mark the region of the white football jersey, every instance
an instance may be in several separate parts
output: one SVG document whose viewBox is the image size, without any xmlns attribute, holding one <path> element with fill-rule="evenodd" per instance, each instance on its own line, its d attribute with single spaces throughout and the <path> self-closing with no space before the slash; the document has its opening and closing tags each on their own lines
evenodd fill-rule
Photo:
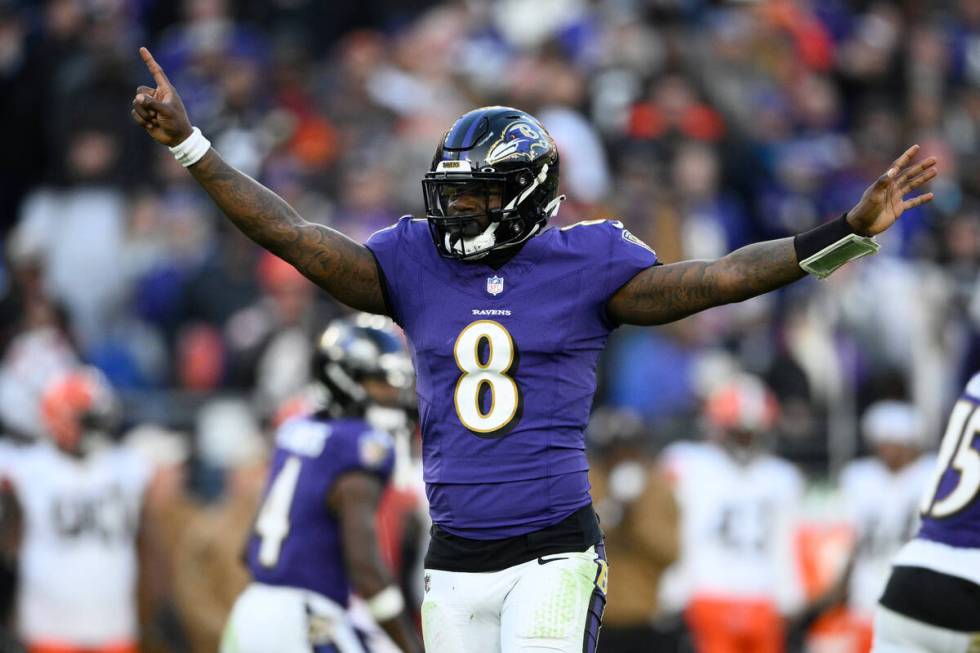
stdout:
<svg viewBox="0 0 980 653">
<path fill-rule="evenodd" d="M 924 455 L 895 474 L 876 458 L 867 458 L 854 461 L 845 467 L 840 478 L 841 493 L 850 522 L 854 528 L 857 539 L 855 561 L 849 588 L 850 607 L 869 615 L 873 612 L 888 579 L 893 559 L 903 544 L 912 538 L 918 527 L 919 502 L 932 474 L 936 459 L 930 455 Z"/>
<path fill-rule="evenodd" d="M 661 588 L 664 608 L 680 610 L 695 596 L 731 600 L 761 600 L 771 602 L 785 614 L 796 610 L 802 603 L 803 595 L 794 548 L 793 536 L 804 489 L 804 480 L 798 470 L 788 462 L 767 454 L 758 454 L 744 462 L 737 461 L 717 444 L 680 442 L 669 446 L 663 453 L 663 464 L 674 481 L 681 514 L 681 558 L 666 574 Z"/>
<path fill-rule="evenodd" d="M 68 456 L 47 441 L 24 447 L 0 446 L 0 475 L 10 481 L 23 512 L 24 530 L 19 557 L 18 631 L 26 642 L 58 640 L 81 646 L 97 646 L 113 642 L 134 641 L 137 637 L 136 590 L 138 571 L 136 540 L 143 495 L 150 477 L 150 469 L 140 456 L 122 447 L 111 447 L 80 460 Z"/>
</svg>

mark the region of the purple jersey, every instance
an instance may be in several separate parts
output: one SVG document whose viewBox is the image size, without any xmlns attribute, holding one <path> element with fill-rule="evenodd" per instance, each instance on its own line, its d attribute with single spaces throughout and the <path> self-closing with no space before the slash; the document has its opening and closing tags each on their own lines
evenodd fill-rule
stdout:
<svg viewBox="0 0 980 653">
<path fill-rule="evenodd" d="M 548 229 L 529 240 L 518 254 L 497 270 L 478 262 L 460 262 L 439 256 L 425 221 L 407 218 L 373 235 L 367 243 L 383 270 L 390 308 L 409 339 L 416 370 L 423 445 L 424 474 L 433 521 L 451 534 L 476 539 L 496 539 L 529 533 L 555 524 L 590 502 L 584 434 L 596 385 L 597 360 L 614 326 L 604 309 L 609 298 L 638 272 L 656 263 L 656 255 L 615 221 L 595 221 L 561 229 Z"/>
<path fill-rule="evenodd" d="M 936 471 L 922 506 L 922 525 L 917 537 L 959 548 L 980 548 L 980 409 L 980 373 L 976 373 L 969 382 L 960 398 L 954 407 L 940 447 Z"/>
<path fill-rule="evenodd" d="M 261 505 L 247 548 L 247 564 L 255 580 L 261 583 L 312 590 L 346 607 L 350 590 L 341 544 L 340 523 L 327 507 L 327 497 L 336 480 L 346 472 L 359 471 L 377 475 L 386 483 L 394 465 L 394 450 L 390 435 L 373 430 L 363 419 L 324 420 L 313 417 L 300 417 L 285 422 L 276 433 L 276 447 Z"/>
</svg>

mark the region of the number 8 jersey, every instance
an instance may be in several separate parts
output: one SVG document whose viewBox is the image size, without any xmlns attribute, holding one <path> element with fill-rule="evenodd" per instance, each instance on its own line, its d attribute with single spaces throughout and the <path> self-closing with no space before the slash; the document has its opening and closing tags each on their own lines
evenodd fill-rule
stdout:
<svg viewBox="0 0 980 653">
<path fill-rule="evenodd" d="M 590 502 L 584 435 L 595 389 L 597 360 L 614 325 L 604 309 L 612 294 L 639 272 L 656 263 L 656 254 L 615 221 L 595 221 L 561 229 L 548 229 L 527 241 L 522 250 L 500 268 L 442 258 L 433 245 L 426 221 L 406 217 L 367 241 L 383 274 L 389 310 L 408 337 L 416 370 L 423 449 L 424 474 L 433 521 L 451 534 L 472 539 L 496 539 L 521 535 L 551 526 Z"/>
</svg>

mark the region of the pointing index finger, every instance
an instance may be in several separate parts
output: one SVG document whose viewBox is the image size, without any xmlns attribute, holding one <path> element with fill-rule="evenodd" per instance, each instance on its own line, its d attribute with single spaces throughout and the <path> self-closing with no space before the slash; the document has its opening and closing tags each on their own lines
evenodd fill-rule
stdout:
<svg viewBox="0 0 980 653">
<path fill-rule="evenodd" d="M 154 79 L 158 87 L 171 87 L 170 82 L 163 70 L 146 47 L 141 47 L 139 51 L 142 58 L 147 67 Z"/>
</svg>

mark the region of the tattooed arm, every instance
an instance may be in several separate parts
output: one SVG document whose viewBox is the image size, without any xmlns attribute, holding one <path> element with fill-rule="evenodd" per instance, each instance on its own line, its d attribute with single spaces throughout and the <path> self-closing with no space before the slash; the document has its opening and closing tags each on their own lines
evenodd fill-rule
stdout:
<svg viewBox="0 0 980 653">
<path fill-rule="evenodd" d="M 187 169 L 233 223 L 252 240 L 290 263 L 311 280 L 340 301 L 356 309 L 377 313 L 386 312 L 377 266 L 371 251 L 334 230 L 305 220 L 278 195 L 228 164 L 213 149 Z M 156 89 L 140 86 L 133 102 L 132 116 L 156 141 L 171 147 L 183 142 L 192 132 L 190 121 L 179 96 L 162 69 L 145 47 L 139 52 L 155 80 Z"/>
<path fill-rule="evenodd" d="M 781 287 L 806 275 L 798 266 L 792 237 L 752 244 L 735 251 L 720 259 L 711 261 L 695 260 L 650 267 L 639 273 L 615 293 L 608 303 L 608 314 L 620 323 L 643 325 L 662 324 L 682 318 L 710 307 L 744 300 Z"/>
<path fill-rule="evenodd" d="M 308 278 L 341 302 L 357 309 L 375 313 L 386 313 L 378 272 L 373 255 L 366 247 L 353 241 L 338 231 L 305 220 L 287 203 L 275 193 L 229 165 L 212 149 L 197 163 L 188 169 L 220 208 L 242 232 L 257 243 L 293 265 Z"/>
<path fill-rule="evenodd" d="M 682 318 L 710 307 L 744 300 L 781 287 L 806 275 L 798 263 L 793 237 L 751 244 L 714 261 L 689 261 L 648 268 L 639 273 L 614 294 L 607 306 L 610 316 L 621 323 L 642 325 L 661 324 Z M 930 157 L 912 166 L 912 162 L 919 148 L 914 144 L 892 163 L 891 167 L 866 189 L 860 200 L 845 216 L 852 232 L 865 236 L 874 236 L 891 227 L 905 211 L 931 201 L 934 194 L 927 193 L 905 200 L 904 196 L 936 177 L 936 158 Z"/>
</svg>

